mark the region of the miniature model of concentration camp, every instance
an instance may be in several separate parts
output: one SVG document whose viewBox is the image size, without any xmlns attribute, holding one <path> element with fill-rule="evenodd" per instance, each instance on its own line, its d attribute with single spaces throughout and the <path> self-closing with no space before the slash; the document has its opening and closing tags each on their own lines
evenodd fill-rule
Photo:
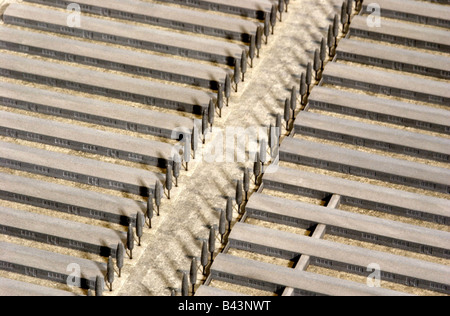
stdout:
<svg viewBox="0 0 450 316">
<path fill-rule="evenodd" d="M 79 0 L 0 0 L 0 295 L 45 296 L 279 296 L 322 295 L 433 296 L 450 294 L 450 1 L 380 0 L 373 2 L 358 0 Z"/>
</svg>

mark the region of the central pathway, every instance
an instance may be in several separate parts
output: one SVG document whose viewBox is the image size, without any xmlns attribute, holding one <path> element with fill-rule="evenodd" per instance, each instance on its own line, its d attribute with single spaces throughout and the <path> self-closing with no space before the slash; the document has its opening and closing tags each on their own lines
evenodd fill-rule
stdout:
<svg viewBox="0 0 450 316">
<path fill-rule="evenodd" d="M 152 230 L 146 229 L 142 245 L 132 261 L 128 261 L 118 294 L 123 295 L 170 295 L 172 289 L 176 290 L 178 296 L 181 285 L 182 271 L 189 271 L 192 256 L 200 258 L 202 240 L 208 238 L 210 225 L 217 225 L 219 221 L 218 210 L 225 207 L 227 196 L 235 197 L 236 180 L 242 179 L 244 166 L 252 167 L 252 161 L 243 162 L 209 162 L 202 158 L 203 153 L 211 152 L 209 146 L 220 143 L 227 127 L 253 128 L 266 127 L 275 121 L 276 113 L 283 114 L 284 100 L 291 95 L 289 89 L 295 84 L 298 88 L 300 75 L 306 68 L 307 63 L 312 60 L 314 49 L 319 47 L 322 36 L 326 36 L 328 26 L 332 21 L 335 12 L 339 10 L 340 1 L 332 0 L 296 0 L 290 2 L 288 13 L 284 13 L 282 22 L 277 22 L 274 35 L 270 37 L 268 45 L 263 45 L 259 59 L 255 59 L 254 68 L 249 68 L 245 78 L 245 82 L 240 84 L 238 93 L 233 93 L 228 107 L 224 107 L 222 119 L 216 115 L 214 128 L 205 145 L 200 144 L 196 159 L 191 161 L 188 172 L 184 171 L 179 181 L 180 186 L 172 191 L 172 200 L 165 200 L 159 216 L 154 218 Z"/>
</svg>

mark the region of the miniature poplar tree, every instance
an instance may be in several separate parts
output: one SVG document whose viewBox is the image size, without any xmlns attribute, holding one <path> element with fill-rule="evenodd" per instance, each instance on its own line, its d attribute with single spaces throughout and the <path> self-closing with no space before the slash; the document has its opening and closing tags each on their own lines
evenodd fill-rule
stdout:
<svg viewBox="0 0 450 316">
<path fill-rule="evenodd" d="M 269 140 L 270 153 L 271 157 L 273 157 L 277 147 L 278 143 L 278 137 L 277 128 L 271 124 L 270 126 L 269 133 L 270 137 Z"/>
<path fill-rule="evenodd" d="M 342 4 L 341 9 L 341 19 L 340 21 L 342 25 L 343 32 L 346 33 L 347 27 L 347 25 L 349 21 L 347 2 L 344 1 Z"/>
<path fill-rule="evenodd" d="M 240 68 L 242 75 L 242 82 L 245 82 L 245 74 L 247 71 L 247 54 L 245 50 L 242 51 L 242 52 Z"/>
<path fill-rule="evenodd" d="M 260 55 L 260 50 L 262 46 L 262 39 L 264 32 L 264 27 L 262 26 L 258 26 L 255 41 L 255 43 L 257 54 L 258 59 Z M 253 66 L 253 61 L 252 63 L 252 68 Z"/>
<path fill-rule="evenodd" d="M 245 200 L 247 203 L 248 199 L 248 194 L 250 190 L 250 173 L 248 168 L 245 168 L 244 172 L 243 181 L 243 186 L 245 194 Z"/>
<path fill-rule="evenodd" d="M 209 255 L 208 252 L 208 248 L 207 241 L 205 240 L 202 241 L 201 259 L 201 264 L 203 268 L 203 275 L 206 275 L 206 268 L 208 264 L 208 259 Z"/>
<path fill-rule="evenodd" d="M 314 53 L 314 57 L 313 66 L 315 73 L 315 80 L 318 81 L 319 81 L 319 72 L 321 68 L 320 52 L 319 49 L 315 49 Z"/>
<path fill-rule="evenodd" d="M 351 17 L 353 10 L 353 0 L 347 0 L 346 9 L 347 7 L 347 24 L 349 25 L 351 21 Z"/>
<path fill-rule="evenodd" d="M 300 86 L 299 91 L 301 98 L 301 104 L 304 105 L 305 105 L 306 98 L 308 90 L 306 80 L 306 76 L 305 72 L 302 72 L 300 80 Z"/>
<path fill-rule="evenodd" d="M 250 67 L 253 68 L 253 61 L 255 57 L 257 48 L 256 45 L 256 41 L 259 33 L 260 27 L 258 27 L 256 33 L 256 35 L 250 35 L 249 55 L 250 61 Z"/>
<path fill-rule="evenodd" d="M 275 147 L 275 140 L 274 129 L 273 124 L 270 124 L 268 130 L 268 144 L 270 151 L 270 156 L 272 156 L 273 151 Z"/>
<path fill-rule="evenodd" d="M 231 94 L 231 79 L 229 74 L 226 74 L 225 80 L 224 91 L 225 97 L 227 100 L 226 106 L 228 107 L 229 105 L 229 101 Z"/>
<path fill-rule="evenodd" d="M 347 23 L 348 19 L 347 17 L 348 13 L 348 4 L 346 0 L 342 2 L 341 9 L 341 13 L 340 11 L 341 17 L 340 15 L 341 20 L 341 24 L 344 25 Z"/>
<path fill-rule="evenodd" d="M 121 271 L 124 265 L 124 261 L 125 249 L 123 244 L 121 243 L 123 242 L 119 242 L 116 251 L 116 265 L 119 271 L 119 277 L 121 277 Z"/>
<path fill-rule="evenodd" d="M 103 296 L 104 284 L 104 278 L 102 276 L 98 276 L 96 277 L 95 286 L 95 296 Z"/>
<path fill-rule="evenodd" d="M 293 86 L 291 90 L 291 96 L 290 100 L 291 102 L 290 106 L 292 111 L 292 118 L 295 119 L 295 113 L 297 105 L 297 90 L 295 86 Z"/>
<path fill-rule="evenodd" d="M 231 229 L 231 225 L 233 218 L 233 202 L 232 197 L 228 197 L 227 199 L 226 208 L 226 218 L 228 222 L 228 230 L 230 233 Z"/>
<path fill-rule="evenodd" d="M 156 180 L 155 189 L 155 203 L 157 207 L 157 216 L 160 216 L 160 211 L 161 201 L 163 193 L 163 188 L 161 182 L 158 180 Z"/>
<path fill-rule="evenodd" d="M 289 122 L 291 118 L 290 100 L 289 98 L 286 98 L 285 102 L 284 111 L 284 119 L 286 123 L 286 130 L 289 130 Z"/>
<path fill-rule="evenodd" d="M 278 113 L 276 117 L 276 122 L 275 126 L 277 139 L 277 143 L 278 145 L 280 144 L 282 129 L 282 118 L 281 114 Z"/>
<path fill-rule="evenodd" d="M 261 165 L 260 154 L 261 153 L 257 152 L 255 157 L 254 168 L 253 166 L 253 171 L 255 178 L 255 185 L 259 184 L 258 183 L 258 177 L 260 176 L 261 172 Z"/>
<path fill-rule="evenodd" d="M 130 223 L 128 228 L 127 237 L 127 249 L 128 249 L 130 253 L 129 256 L 131 260 L 132 258 L 132 252 L 134 248 L 134 231 L 131 223 Z"/>
<path fill-rule="evenodd" d="M 214 254 L 215 250 L 215 228 L 213 225 L 210 229 L 209 239 L 208 248 L 211 257 L 211 261 L 213 261 Z"/>
<path fill-rule="evenodd" d="M 208 110 L 204 110 L 202 114 L 202 130 L 203 140 L 203 144 L 205 144 L 206 135 L 208 127 Z"/>
<path fill-rule="evenodd" d="M 260 159 L 262 167 L 261 172 L 263 175 L 264 173 L 264 165 L 267 161 L 267 143 L 266 139 L 263 138 L 261 141 L 260 148 Z"/>
<path fill-rule="evenodd" d="M 196 293 L 195 292 L 195 285 L 197 281 L 197 261 L 195 257 L 193 257 L 191 263 L 190 272 L 189 277 L 190 275 L 190 283 L 192 287 L 192 294 Z"/>
<path fill-rule="evenodd" d="M 337 14 L 335 14 L 333 22 L 333 35 L 335 39 L 334 47 L 336 48 L 337 44 L 337 38 L 339 35 L 339 18 Z"/>
<path fill-rule="evenodd" d="M 196 156 L 196 152 L 198 148 L 198 143 L 199 135 L 198 128 L 194 121 L 192 132 L 191 143 L 191 147 L 193 155 L 194 160 Z M 223 106 L 223 101 L 222 103 L 222 108 Z"/>
<path fill-rule="evenodd" d="M 181 158 L 179 154 L 177 153 L 175 153 L 173 159 L 173 175 L 175 178 L 175 186 L 178 187 L 178 179 L 180 175 L 181 167 Z"/>
<path fill-rule="evenodd" d="M 268 38 L 270 34 L 270 14 L 267 12 L 265 12 L 264 15 L 264 30 L 265 42 L 267 45 L 268 41 Z"/>
<path fill-rule="evenodd" d="M 184 149 L 183 154 L 183 158 L 185 162 L 185 170 L 188 171 L 188 165 L 191 159 L 191 138 L 192 136 L 188 134 L 185 135 Z"/>
<path fill-rule="evenodd" d="M 328 28 L 327 39 L 327 44 L 329 53 L 329 57 L 332 57 L 333 55 L 333 49 L 335 41 L 334 35 L 333 32 L 333 28 L 331 24 L 330 24 Z"/>
<path fill-rule="evenodd" d="M 235 197 L 237 205 L 238 205 L 238 210 L 240 214 L 241 208 L 241 206 L 243 202 L 243 195 L 242 190 L 243 192 L 242 184 L 241 180 L 238 180 L 236 186 L 236 193 Z"/>
<path fill-rule="evenodd" d="M 150 195 L 147 202 L 147 210 L 146 215 L 149 221 L 149 225 L 148 223 L 149 228 L 152 228 L 152 219 L 154 215 L 153 198 L 153 197 L 154 196 Z"/>
<path fill-rule="evenodd" d="M 278 3 L 278 11 L 280 14 L 280 23 L 282 20 L 282 15 L 284 11 L 285 7 L 284 9 L 285 2 L 284 4 L 284 0 L 279 0 Z"/>
<path fill-rule="evenodd" d="M 324 69 L 324 65 L 327 55 L 327 46 L 326 39 L 323 37 L 321 41 L 320 52 L 321 68 L 322 72 Z"/>
<path fill-rule="evenodd" d="M 274 33 L 274 29 L 276 24 L 277 18 L 277 11 L 278 9 L 276 4 L 273 4 L 272 7 L 270 15 L 270 21 L 272 32 L 273 35 Z"/>
<path fill-rule="evenodd" d="M 217 101 L 217 106 L 219 110 L 219 117 L 222 117 L 222 111 L 224 103 L 223 96 L 223 84 L 221 83 L 218 84 Z M 195 124 L 194 125 L 195 127 Z"/>
<path fill-rule="evenodd" d="M 208 110 L 208 123 L 210 124 L 211 132 L 213 127 L 215 116 L 215 105 L 213 99 L 210 99 Z"/>
<path fill-rule="evenodd" d="M 183 272 L 182 283 L 182 291 L 181 289 L 182 296 L 188 296 L 189 294 L 189 286 L 188 277 L 186 272 Z"/>
<path fill-rule="evenodd" d="M 110 291 L 112 291 L 113 290 L 112 285 L 113 287 L 114 277 L 114 265 L 113 260 L 111 256 L 109 256 L 107 264 L 107 271 L 106 276 L 107 274 L 107 280 L 110 286 Z"/>
<path fill-rule="evenodd" d="M 235 59 L 234 68 L 234 72 L 233 81 L 235 85 L 235 92 L 238 92 L 238 84 L 240 83 L 241 79 L 241 62 L 237 59 Z"/>
<path fill-rule="evenodd" d="M 285 8 L 285 12 L 288 12 L 288 6 L 290 2 L 289 0 L 284 0 Z"/>
<path fill-rule="evenodd" d="M 170 201 L 170 193 L 172 189 L 173 183 L 172 175 L 172 171 L 173 169 L 171 164 L 170 163 L 167 165 L 166 172 L 166 176 L 165 185 L 168 192 L 168 198 Z"/>
<path fill-rule="evenodd" d="M 219 222 L 219 232 L 221 236 L 221 242 L 222 244 L 224 240 L 224 236 L 226 232 L 226 218 L 225 211 L 221 209 L 220 211 Z"/>
<path fill-rule="evenodd" d="M 310 94 L 312 81 L 312 67 L 311 62 L 308 62 L 307 67 L 305 80 L 307 87 L 307 97 Z"/>
<path fill-rule="evenodd" d="M 143 213 L 139 211 L 138 212 L 136 216 L 136 234 L 138 238 L 138 246 L 141 246 L 141 238 L 143 235 L 143 228 L 145 224 L 145 218 Z"/>
</svg>

